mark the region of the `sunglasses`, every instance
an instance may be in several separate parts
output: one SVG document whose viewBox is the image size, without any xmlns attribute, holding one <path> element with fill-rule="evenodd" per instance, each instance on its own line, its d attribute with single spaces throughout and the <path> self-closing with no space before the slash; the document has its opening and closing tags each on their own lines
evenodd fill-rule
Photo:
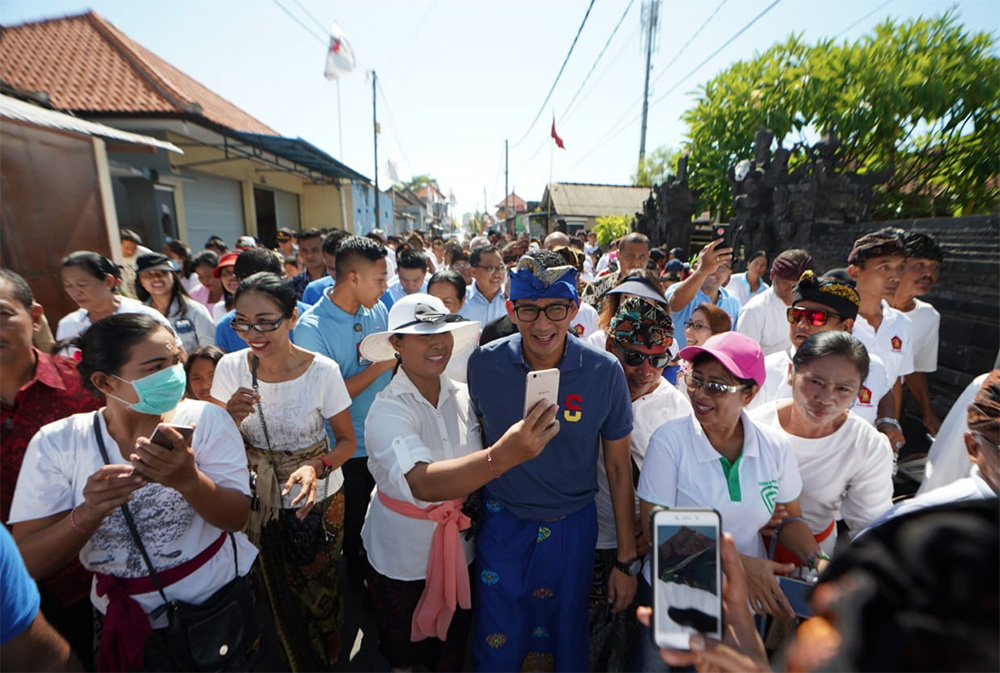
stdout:
<svg viewBox="0 0 1000 673">
<path fill-rule="evenodd" d="M 798 307 L 789 307 L 786 311 L 786 316 L 789 324 L 796 324 L 804 319 L 809 325 L 816 326 L 824 326 L 832 315 L 842 319 L 842 315 L 831 311 L 820 309 L 810 309 Z"/>
<path fill-rule="evenodd" d="M 234 320 L 230 323 L 230 327 L 237 332 L 248 333 L 252 329 L 262 333 L 276 331 L 288 316 L 283 316 L 274 321 L 265 321 L 254 323 L 243 322 Z"/>
<path fill-rule="evenodd" d="M 648 360 L 651 368 L 658 369 L 663 369 L 670 363 L 670 356 L 668 353 L 658 354 L 648 354 L 626 349 L 619 347 L 623 354 L 623 359 L 626 365 L 630 367 L 639 367 L 644 362 Z"/>
<path fill-rule="evenodd" d="M 745 387 L 742 385 L 728 385 L 710 381 L 704 381 L 700 379 L 692 377 L 686 377 L 686 384 L 690 392 L 692 393 L 700 389 L 704 389 L 705 393 L 712 397 L 717 397 L 742 391 Z"/>
</svg>

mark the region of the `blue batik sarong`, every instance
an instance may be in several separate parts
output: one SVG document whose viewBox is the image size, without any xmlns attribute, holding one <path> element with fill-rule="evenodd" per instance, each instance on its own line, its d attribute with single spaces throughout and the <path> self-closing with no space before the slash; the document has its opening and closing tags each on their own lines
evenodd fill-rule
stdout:
<svg viewBox="0 0 1000 673">
<path fill-rule="evenodd" d="M 589 671 L 589 622 L 588 599 L 593 570 L 593 556 L 597 535 L 596 508 L 593 502 L 575 513 L 549 521 L 524 521 L 515 516 L 488 492 L 484 491 L 482 522 L 476 538 L 473 656 L 474 670 L 482 672 L 532 670 Z"/>
</svg>

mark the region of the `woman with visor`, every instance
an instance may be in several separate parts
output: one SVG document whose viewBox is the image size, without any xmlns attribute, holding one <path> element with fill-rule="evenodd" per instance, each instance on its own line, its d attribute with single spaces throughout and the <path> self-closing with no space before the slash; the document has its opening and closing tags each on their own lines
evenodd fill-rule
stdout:
<svg viewBox="0 0 1000 673">
<path fill-rule="evenodd" d="M 479 425 L 472 410 L 467 386 L 450 378 L 445 373 L 452 354 L 478 339 L 479 324 L 451 313 L 439 298 L 418 292 L 395 302 L 388 316 L 389 330 L 369 335 L 361 342 L 361 355 L 375 362 L 397 359 L 395 375 L 372 405 L 364 427 L 368 464 L 377 485 L 361 532 L 370 565 L 367 584 L 379 629 L 379 649 L 394 671 L 421 665 L 439 671 L 463 671 L 471 617 L 470 570 L 475 548 L 468 530 L 471 522 L 463 506 L 466 497 L 507 469 L 536 457 L 559 429 L 555 419 L 556 407 L 540 403 L 490 447 L 483 449 Z"/>
</svg>

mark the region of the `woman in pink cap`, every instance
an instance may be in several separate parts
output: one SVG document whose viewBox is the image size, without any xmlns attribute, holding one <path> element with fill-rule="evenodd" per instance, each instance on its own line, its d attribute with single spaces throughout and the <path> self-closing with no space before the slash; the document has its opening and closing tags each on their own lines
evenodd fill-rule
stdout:
<svg viewBox="0 0 1000 673">
<path fill-rule="evenodd" d="M 764 356 L 757 342 L 735 331 L 712 336 L 701 345 L 685 347 L 679 355 L 691 363 L 691 371 L 685 380 L 694 414 L 664 424 L 651 437 L 637 488 L 643 524 L 648 526 L 650 512 L 655 506 L 712 508 L 720 513 L 723 530 L 732 534 L 746 570 L 751 605 L 758 613 L 795 617 L 774 576 L 793 571 L 794 565 L 768 562 L 759 531 L 769 523 L 777 505 L 783 505 L 789 517 L 779 531 L 780 542 L 808 568 L 822 564 L 820 548 L 802 518 L 798 498 L 803 484 L 787 437 L 773 428 L 753 423 L 744 410 L 765 380 Z"/>
</svg>

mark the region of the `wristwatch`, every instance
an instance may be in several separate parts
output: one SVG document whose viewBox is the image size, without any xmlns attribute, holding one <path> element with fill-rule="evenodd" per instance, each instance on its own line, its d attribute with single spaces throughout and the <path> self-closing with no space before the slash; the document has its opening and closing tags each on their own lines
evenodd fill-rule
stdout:
<svg viewBox="0 0 1000 673">
<path fill-rule="evenodd" d="M 321 473 L 317 474 L 317 478 L 322 480 L 327 478 L 331 473 L 333 468 L 331 463 L 327 460 L 325 456 L 319 456 L 318 459 L 323 465 L 323 469 Z"/>
<path fill-rule="evenodd" d="M 636 557 L 628 561 L 622 562 L 616 559 L 614 562 L 614 567 L 626 574 L 632 577 L 636 576 L 641 572 L 642 566 L 642 557 Z"/>
</svg>

